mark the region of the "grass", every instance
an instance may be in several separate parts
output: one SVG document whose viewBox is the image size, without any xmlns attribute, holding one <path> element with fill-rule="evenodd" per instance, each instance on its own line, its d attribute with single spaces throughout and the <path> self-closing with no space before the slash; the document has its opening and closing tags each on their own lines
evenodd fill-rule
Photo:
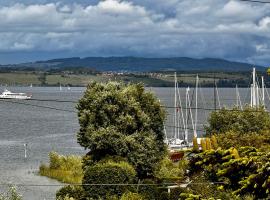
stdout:
<svg viewBox="0 0 270 200">
<path fill-rule="evenodd" d="M 110 76 L 106 75 L 76 74 L 47 74 L 42 78 L 42 73 L 14 72 L 12 73 L 0 73 L 0 84 L 14 85 L 29 86 L 30 84 L 37 85 L 57 86 L 59 83 L 64 86 L 68 85 L 73 86 L 86 86 L 90 81 L 105 82 L 111 80 L 129 82 L 135 83 L 142 82 L 147 86 L 160 87 L 164 86 L 166 87 L 170 86 L 171 88 L 174 84 L 174 77 L 173 73 L 165 74 L 165 76 L 157 77 L 153 77 L 137 75 L 122 75 Z M 217 73 L 216 76 L 216 81 L 223 80 L 233 80 L 238 81 L 243 80 L 248 81 L 249 76 L 245 74 L 235 73 Z M 178 73 L 178 80 L 181 86 L 190 85 L 194 85 L 195 81 L 196 73 Z M 213 85 L 213 73 L 199 73 L 200 83 L 205 86 Z M 231 84 L 234 85 L 234 83 Z"/>
<path fill-rule="evenodd" d="M 34 74 L 26 73 L 0 73 L 0 82 L 1 84 L 16 85 L 30 85 L 31 83 L 35 85 L 40 84 L 40 81 L 38 79 L 38 75 Z"/>
<path fill-rule="evenodd" d="M 49 156 L 50 162 L 49 160 L 49 165 L 41 164 L 40 168 L 39 169 L 39 173 L 41 176 L 45 176 L 59 181 L 65 183 L 76 184 L 80 184 L 82 181 L 83 175 L 82 164 L 82 160 L 80 156 L 73 156 L 75 155 L 66 156 L 60 155 L 55 152 L 50 152 Z"/>
<path fill-rule="evenodd" d="M 77 86 L 80 85 L 85 86 L 91 81 L 95 81 L 99 82 L 103 81 L 107 81 L 108 79 L 105 77 L 93 75 L 68 75 L 64 76 L 58 75 L 47 75 L 46 78 L 46 83 L 49 85 L 56 85 L 60 83 L 63 85 L 73 85 Z"/>
</svg>

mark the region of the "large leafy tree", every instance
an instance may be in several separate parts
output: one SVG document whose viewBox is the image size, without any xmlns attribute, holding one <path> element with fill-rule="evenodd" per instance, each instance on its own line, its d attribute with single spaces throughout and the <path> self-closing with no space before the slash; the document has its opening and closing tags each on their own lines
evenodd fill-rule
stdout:
<svg viewBox="0 0 270 200">
<path fill-rule="evenodd" d="M 157 98 L 152 93 L 145 91 L 143 84 L 127 84 L 114 82 L 110 82 L 106 84 L 93 82 L 88 85 L 88 86 L 77 107 L 80 127 L 80 129 L 77 135 L 79 144 L 90 151 L 91 158 L 94 162 L 98 162 L 107 156 L 118 156 L 126 158 L 128 162 L 134 166 L 140 179 L 152 176 L 155 165 L 163 158 L 166 151 L 166 147 L 163 142 L 164 138 L 163 125 L 165 118 L 165 112 Z"/>
<path fill-rule="evenodd" d="M 231 131 L 242 134 L 245 134 L 253 132 L 257 132 L 263 130 L 269 130 L 270 128 L 270 118 L 269 114 L 263 107 L 253 108 L 249 106 L 245 106 L 243 110 L 239 110 L 239 108 L 235 107 L 232 109 L 228 109 L 224 108 L 218 111 L 214 112 L 211 113 L 209 118 L 208 121 L 209 125 L 210 126 L 206 127 L 208 133 L 213 134 L 225 133 L 229 131 Z"/>
</svg>

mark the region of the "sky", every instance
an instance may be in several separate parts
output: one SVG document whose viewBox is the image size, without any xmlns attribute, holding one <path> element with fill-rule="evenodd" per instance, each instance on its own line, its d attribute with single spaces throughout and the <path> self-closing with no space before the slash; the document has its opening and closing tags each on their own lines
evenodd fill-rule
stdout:
<svg viewBox="0 0 270 200">
<path fill-rule="evenodd" d="M 101 1 L 93 0 L 0 0 L 0 64 L 28 62 L 32 61 L 66 57 L 115 56 L 165 57 L 219 58 L 250 63 L 256 65 L 270 66 L 270 4 L 263 4 L 247 2 L 236 0 L 105 0 Z"/>
</svg>

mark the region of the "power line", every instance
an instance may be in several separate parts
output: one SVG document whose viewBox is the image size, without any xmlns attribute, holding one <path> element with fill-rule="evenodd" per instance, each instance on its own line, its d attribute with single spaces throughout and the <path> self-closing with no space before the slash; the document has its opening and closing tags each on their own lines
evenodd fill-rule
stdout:
<svg viewBox="0 0 270 200">
<path fill-rule="evenodd" d="M 239 1 L 248 2 L 257 3 L 266 4 L 270 4 L 270 2 L 268 1 L 252 0 L 237 0 Z"/>
<path fill-rule="evenodd" d="M 177 106 L 179 107 L 171 106 L 161 105 L 161 107 L 169 109 L 181 109 L 179 108 L 186 109 L 195 109 L 209 111 L 217 111 L 234 112 L 262 112 L 268 112 L 269 114 L 269 111 L 251 110 L 230 109 L 223 108 L 219 109 L 212 108 L 197 107 L 183 107 Z M 67 112 L 74 113 L 78 113 L 75 111 L 69 110 L 52 107 L 48 106 L 36 105 L 23 102 L 13 101 L 6 99 L 7 100 L 1 99 L 0 100 L 1 101 L 9 103 L 18 104 L 35 107 L 48 109 Z M 33 99 L 33 101 L 41 101 L 60 102 L 66 102 L 77 103 L 74 101 L 58 100 L 40 99 Z M 27 101 L 29 101 L 28 99 Z"/>
<path fill-rule="evenodd" d="M 48 109 L 67 112 L 74 113 L 78 113 L 75 111 L 70 110 L 55 108 L 56 107 L 44 106 L 31 104 L 22 102 L 6 100 L 1 99 L 0 101 L 14 104 L 19 104 L 29 106 L 35 107 Z"/>
<path fill-rule="evenodd" d="M 124 183 L 111 183 L 113 184 L 107 183 L 101 183 L 95 184 L 97 183 L 89 184 L 23 184 L 15 183 L 17 184 L 9 183 L 0 183 L 0 186 L 6 186 L 25 187 L 55 187 L 71 185 L 72 186 L 149 186 L 153 185 L 162 186 L 167 185 L 165 186 L 179 185 L 179 186 L 183 184 L 184 185 L 188 184 L 189 185 L 197 185 L 204 184 L 202 185 L 215 184 L 225 184 L 225 182 L 188 182 L 190 183 L 182 182 L 175 182 L 173 183 L 148 183 L 150 184 L 144 183 L 136 183 L 132 184 Z"/>
<path fill-rule="evenodd" d="M 164 125 L 165 127 L 172 128 L 179 128 L 191 130 L 195 130 L 192 128 L 184 127 L 178 126 Z M 199 131 L 204 131 L 206 130 L 200 129 L 196 129 Z"/>
<path fill-rule="evenodd" d="M 67 103 L 78 103 L 79 101 L 66 100 L 52 99 L 36 99 L 30 98 L 32 99 L 27 99 L 27 101 L 33 101 L 48 102 L 52 102 Z"/>
</svg>

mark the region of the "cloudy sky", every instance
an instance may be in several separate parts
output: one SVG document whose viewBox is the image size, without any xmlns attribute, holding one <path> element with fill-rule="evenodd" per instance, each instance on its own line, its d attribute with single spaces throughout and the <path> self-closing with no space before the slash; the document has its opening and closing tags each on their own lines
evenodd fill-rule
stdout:
<svg viewBox="0 0 270 200">
<path fill-rule="evenodd" d="M 0 63 L 14 63 L 55 58 L 75 56 L 131 56 L 154 57 L 192 57 L 196 58 L 211 57 L 240 61 L 263 65 L 270 65 L 270 4 L 264 4 L 244 2 L 237 0 L 106 0 L 102 1 L 92 0 L 0 0 Z"/>
</svg>

